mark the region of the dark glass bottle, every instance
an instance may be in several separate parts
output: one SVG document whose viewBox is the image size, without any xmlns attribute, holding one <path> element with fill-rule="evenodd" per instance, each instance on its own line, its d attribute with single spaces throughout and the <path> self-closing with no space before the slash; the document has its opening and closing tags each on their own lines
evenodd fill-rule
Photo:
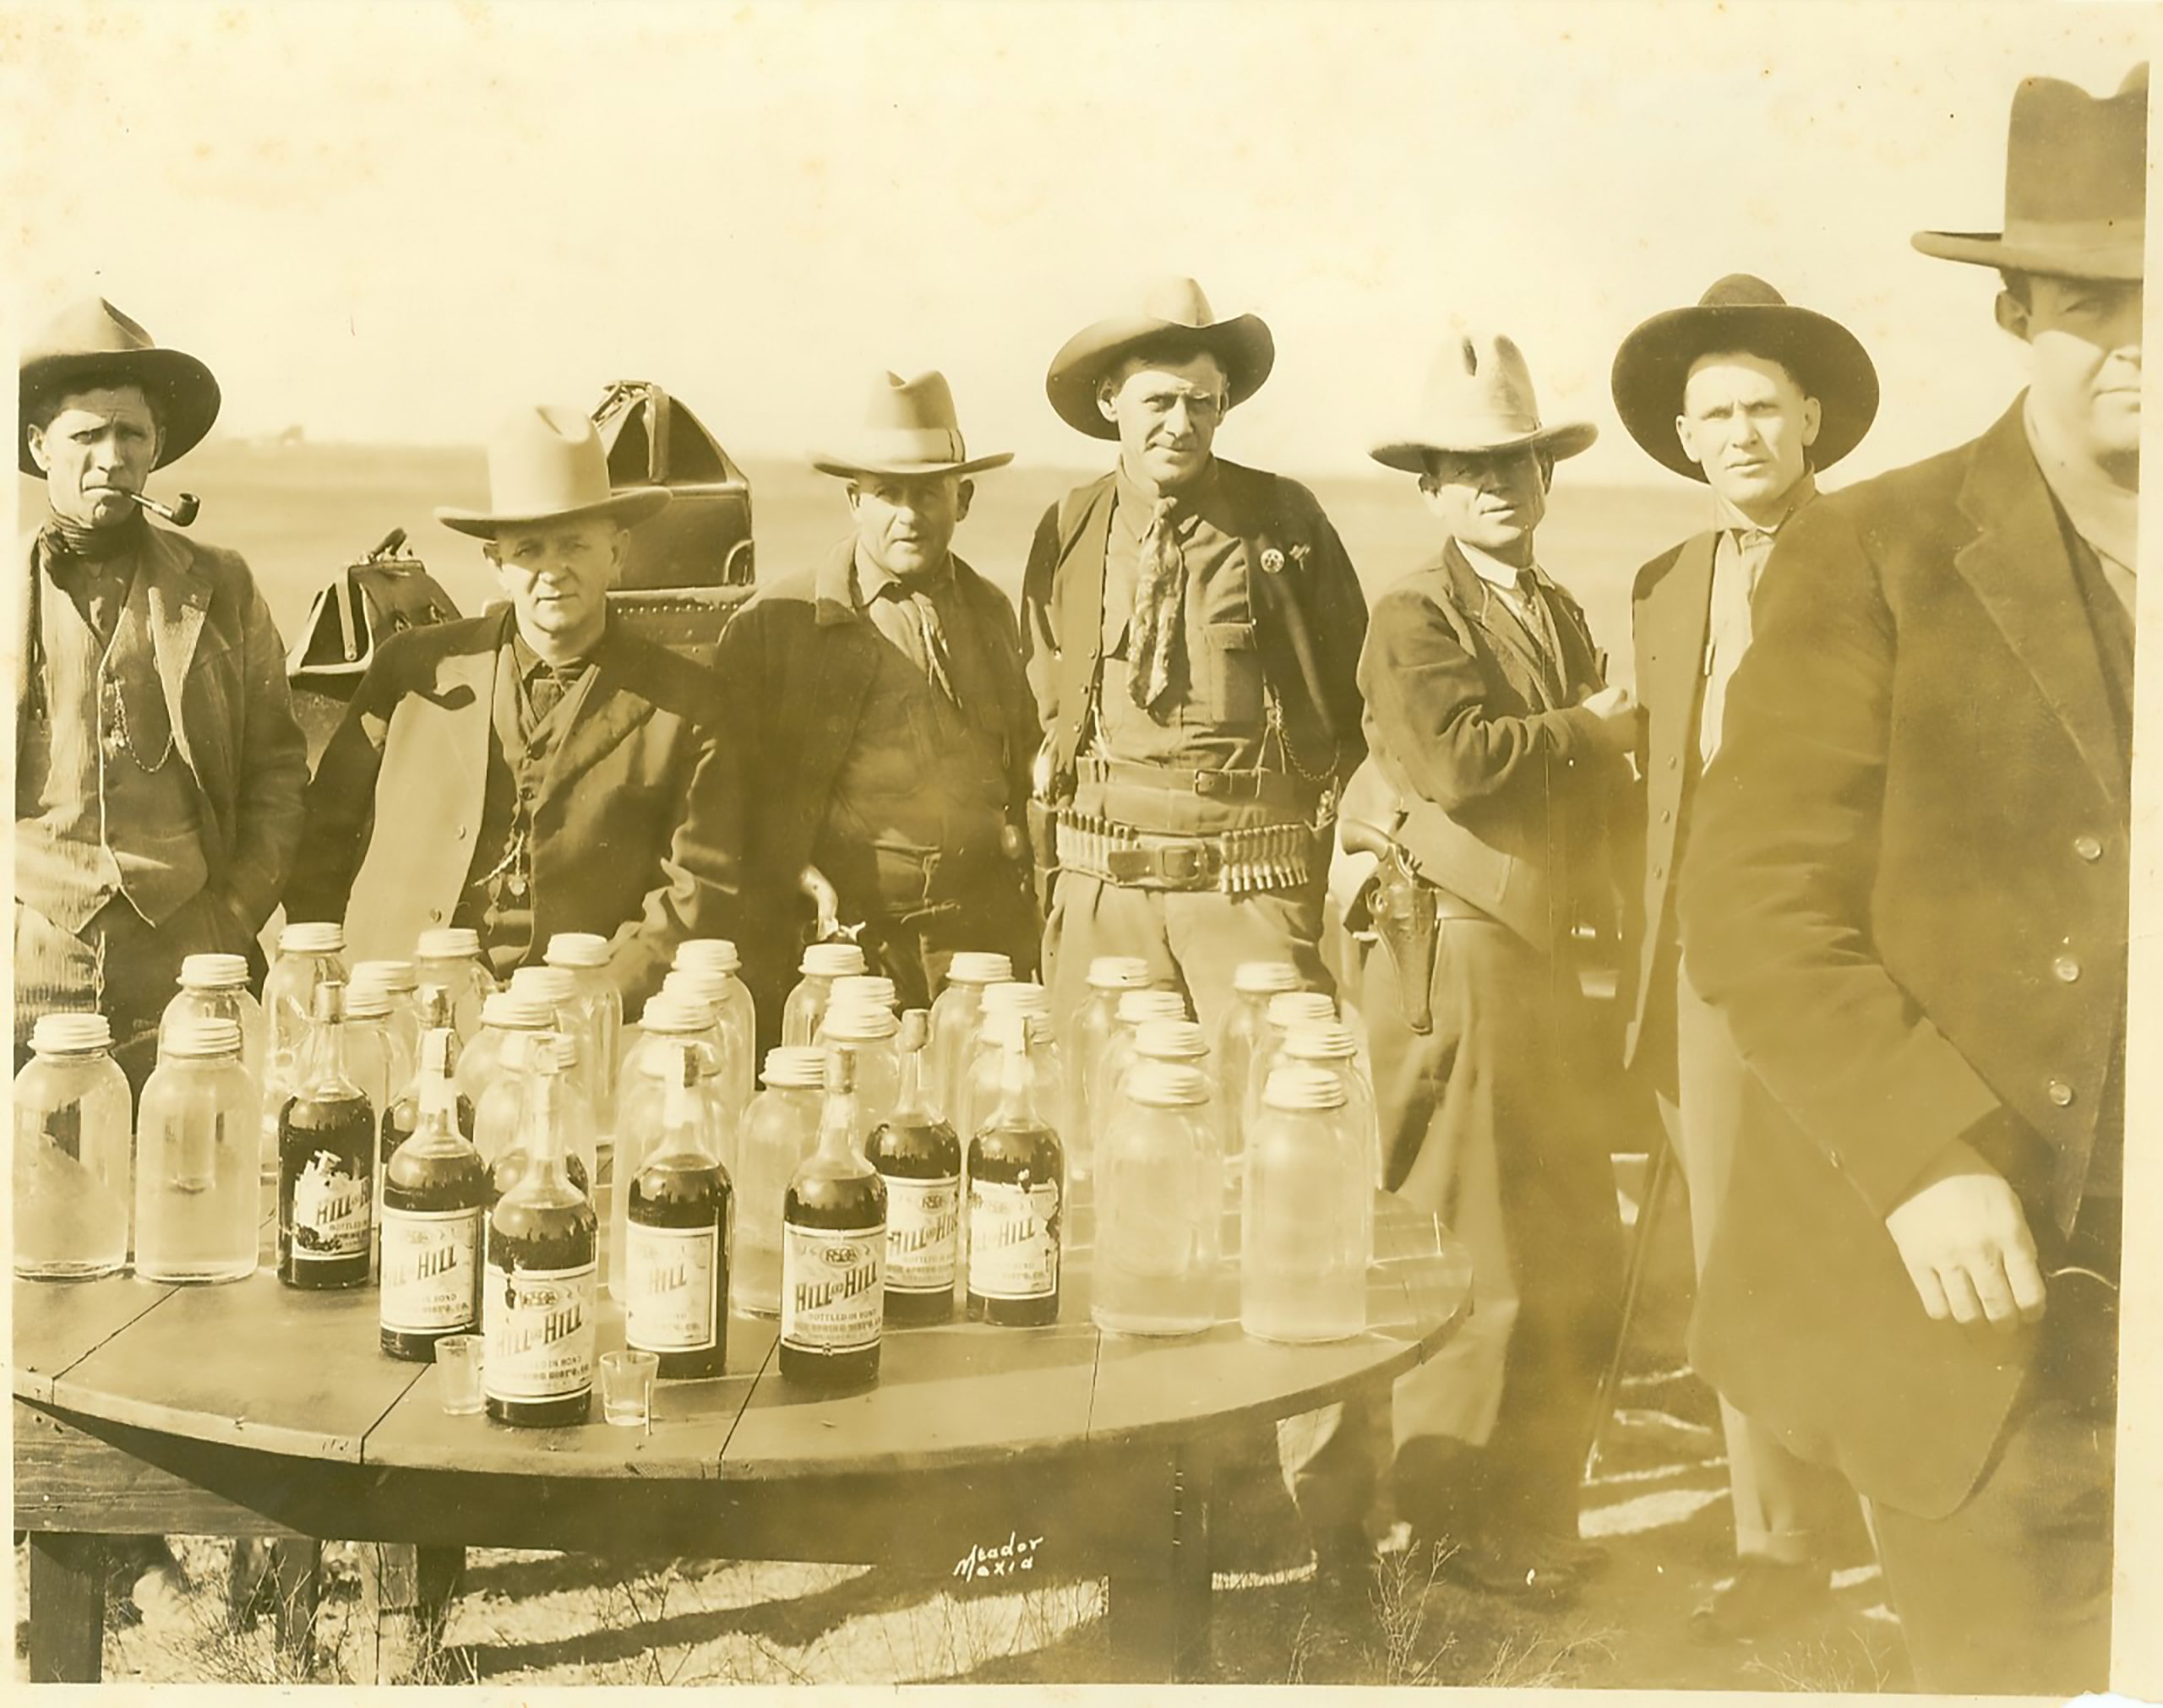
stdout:
<svg viewBox="0 0 2163 1708">
<path fill-rule="evenodd" d="M 583 1422 L 588 1412 L 593 1377 L 598 1240 L 596 1212 L 568 1168 L 558 1104 L 563 1094 L 563 1069 L 554 1035 L 542 1035 L 532 1051 L 533 1075 L 519 1149 L 526 1159 L 518 1178 L 504 1193 L 489 1216 L 483 1276 L 483 1393 L 487 1414 L 499 1422 L 528 1427 L 561 1427 Z"/>
<path fill-rule="evenodd" d="M 370 1276 L 376 1120 L 365 1095 L 346 1073 L 343 1058 L 343 983 L 330 980 L 316 987 L 299 1090 L 282 1107 L 278 1117 L 280 1169 L 277 1269 L 281 1282 L 309 1290 L 365 1286 Z"/>
<path fill-rule="evenodd" d="M 817 1150 L 798 1168 L 784 1198 L 781 1335 L 777 1363 L 783 1379 L 809 1386 L 851 1389 L 875 1383 L 880 1368 L 888 1195 L 884 1180 L 857 1147 L 856 1052 L 842 1041 L 827 1044 L 826 1088 Z"/>
<path fill-rule="evenodd" d="M 382 1250 L 379 1344 L 390 1357 L 432 1363 L 437 1341 L 447 1335 L 476 1332 L 480 1325 L 482 1228 L 488 1194 L 488 1172 L 475 1148 L 458 1128 L 454 1070 L 456 1045 L 446 1005 L 441 1005 L 422 1035 L 417 1126 L 384 1165 L 380 1223 Z"/>
<path fill-rule="evenodd" d="M 887 1245 L 884 1317 L 891 1325 L 920 1325 L 948 1320 L 954 1314 L 959 1240 L 961 1145 L 953 1129 L 931 1109 L 927 1094 L 929 1019 L 923 1010 L 911 1010 L 903 1017 L 901 1031 L 900 1088 L 895 1111 L 872 1132 L 867 1145 L 867 1158 L 885 1180 L 887 1192 Z"/>
<path fill-rule="evenodd" d="M 712 1377 L 722 1373 L 726 1361 L 727 1296 L 734 1223 L 733 1193 L 727 1170 L 706 1145 L 706 1104 L 700 1092 L 700 1042 L 689 1039 L 677 1046 L 662 1108 L 662 1129 L 627 1186 L 625 1335 L 627 1346 L 658 1355 L 657 1374 L 665 1379 Z"/>
<path fill-rule="evenodd" d="M 1065 1157 L 1059 1136 L 1040 1111 L 1046 1096 L 1040 1058 L 1049 1041 L 1048 1023 L 1039 1018 L 1011 1012 L 995 1020 L 1002 1054 L 1000 1090 L 992 1116 L 975 1134 L 968 1150 L 967 1312 L 970 1319 L 999 1325 L 1035 1326 L 1054 1323 L 1059 1314 Z"/>
</svg>

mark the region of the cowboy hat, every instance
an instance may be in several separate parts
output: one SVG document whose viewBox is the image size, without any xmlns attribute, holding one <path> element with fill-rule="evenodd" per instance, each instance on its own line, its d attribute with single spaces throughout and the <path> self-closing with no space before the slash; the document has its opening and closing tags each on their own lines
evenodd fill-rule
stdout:
<svg viewBox="0 0 2163 1708">
<path fill-rule="evenodd" d="M 192 355 L 156 345 L 144 328 L 100 296 L 77 301 L 54 318 L 24 349 L 19 370 L 19 417 L 26 424 L 39 399 L 103 385 L 135 384 L 151 399 L 159 419 L 161 437 L 155 467 L 172 463 L 201 441 L 219 413 L 221 389 L 208 367 Z M 19 440 L 19 466 L 25 474 L 42 478 L 44 473 L 30 456 L 26 435 Z"/>
<path fill-rule="evenodd" d="M 1778 361 L 1791 373 L 1806 394 L 1819 400 L 1822 420 L 1811 456 L 1819 470 L 1838 462 L 1858 444 L 1874 421 L 1880 390 L 1873 363 L 1858 339 L 1843 325 L 1824 315 L 1787 302 L 1772 286 L 1752 275 L 1735 274 L 1714 281 L 1694 307 L 1665 311 L 1643 322 L 1623 340 L 1614 362 L 1610 383 L 1616 409 L 1633 439 L 1653 458 L 1676 473 L 1703 481 L 1705 471 L 1683 449 L 1675 427 L 1692 364 L 1707 354 L 1739 351 Z"/>
<path fill-rule="evenodd" d="M 1404 471 L 1424 475 L 1430 452 L 1487 454 L 1529 446 L 1561 460 L 1587 449 L 1597 438 L 1597 427 L 1588 421 L 1548 426 L 1541 422 L 1528 368 L 1518 347 L 1505 335 L 1468 331 L 1445 344 L 1430 369 L 1417 421 L 1396 438 L 1375 446 L 1369 454 L 1378 462 Z"/>
<path fill-rule="evenodd" d="M 1207 351 L 1218 359 L 1228 374 L 1230 405 L 1239 404 L 1255 393 L 1267 378 L 1274 362 L 1274 342 L 1267 325 L 1252 313 L 1218 320 L 1196 280 L 1184 277 L 1159 280 L 1147 290 L 1137 311 L 1097 321 L 1068 340 L 1053 359 L 1046 378 L 1046 393 L 1055 411 L 1070 426 L 1091 438 L 1116 439 L 1119 428 L 1098 410 L 1096 395 L 1099 381 L 1126 356 L 1163 344 Z"/>
<path fill-rule="evenodd" d="M 2003 230 L 1995 234 L 1925 231 L 1913 235 L 1912 245 L 1927 256 L 2013 271 L 2108 280 L 2138 280 L 2144 275 L 2145 158 L 2148 67 L 2136 65 L 2115 95 L 2098 100 L 2073 84 L 2040 76 L 2024 79 L 2014 93 L 2009 122 Z"/>
<path fill-rule="evenodd" d="M 962 476 L 1011 463 L 1014 453 L 1004 452 L 970 460 L 967 455 L 949 384 L 941 373 L 931 370 L 907 381 L 888 371 L 873 383 L 863 424 L 841 449 L 814 454 L 813 466 L 821 472 L 846 478 L 867 474 L 911 478 L 945 475 Z"/>
<path fill-rule="evenodd" d="M 666 488 L 646 486 L 614 492 L 609 487 L 606 455 L 592 421 L 580 411 L 544 405 L 522 406 L 504 420 L 487 448 L 491 507 L 481 511 L 438 506 L 435 519 L 449 528 L 475 537 L 493 538 L 503 526 L 586 518 L 606 518 L 630 527 L 668 504 L 670 495 Z"/>
</svg>

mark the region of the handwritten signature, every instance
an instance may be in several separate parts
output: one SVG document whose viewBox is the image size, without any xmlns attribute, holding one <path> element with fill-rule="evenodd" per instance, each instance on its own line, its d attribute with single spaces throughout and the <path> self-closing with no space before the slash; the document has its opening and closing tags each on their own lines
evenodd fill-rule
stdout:
<svg viewBox="0 0 2163 1708">
<path fill-rule="evenodd" d="M 1022 1538 L 1011 1531 L 1005 1543 L 974 1546 L 955 1566 L 952 1575 L 966 1580 L 1005 1576 L 1032 1571 L 1037 1550 L 1045 1538 L 1039 1537 Z"/>
</svg>

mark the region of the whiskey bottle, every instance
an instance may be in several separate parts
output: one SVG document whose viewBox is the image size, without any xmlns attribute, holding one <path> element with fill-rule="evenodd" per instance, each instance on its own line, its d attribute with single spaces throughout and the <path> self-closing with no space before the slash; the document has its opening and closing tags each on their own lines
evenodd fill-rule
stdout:
<svg viewBox="0 0 2163 1708">
<path fill-rule="evenodd" d="M 417 1123 L 385 1162 L 382 1188 L 379 1345 L 386 1355 L 420 1362 L 433 1362 L 436 1341 L 446 1335 L 475 1332 L 480 1325 L 482 1229 L 488 1192 L 488 1171 L 457 1123 L 457 1093 L 452 1076 L 457 1047 L 447 1002 L 438 1000 L 421 1042 Z"/>
<path fill-rule="evenodd" d="M 625 1335 L 628 1346 L 658 1354 L 657 1374 L 665 1379 L 718 1376 L 726 1363 L 727 1303 L 734 1221 L 733 1196 L 726 1169 L 711 1148 L 711 1117 L 702 1088 L 701 1043 L 694 1038 L 677 1043 L 662 1106 L 661 1131 L 627 1184 Z"/>
<path fill-rule="evenodd" d="M 974 1135 L 968 1150 L 967 1309 L 969 1319 L 1005 1326 L 1038 1326 L 1056 1321 L 1060 1303 L 1060 1232 L 1065 1196 L 1064 1155 L 1059 1136 L 1042 1111 L 1053 1080 L 1040 1065 L 1049 1046 L 1049 1022 L 1038 1016 L 1011 1011 L 994 1017 L 993 1035 L 1003 1050 L 998 1097 L 989 1118 Z"/>
<path fill-rule="evenodd" d="M 931 1055 L 927 1015 L 920 1009 L 904 1015 L 901 1032 L 900 1080 L 896 1109 L 870 1134 L 867 1157 L 885 1180 L 887 1194 L 887 1237 L 884 1317 L 895 1325 L 937 1323 L 954 1314 L 958 1250 L 961 1147 L 955 1132 L 929 1106 L 928 1081 Z"/>
<path fill-rule="evenodd" d="M 827 1044 L 825 1096 L 818 1148 L 798 1170 L 784 1198 L 781 1334 L 777 1363 L 784 1379 L 820 1388 L 859 1387 L 875 1382 L 880 1367 L 888 1197 L 885 1181 L 857 1146 L 856 1051 L 838 1039 Z"/>
<path fill-rule="evenodd" d="M 278 1115 L 280 1169 L 277 1268 L 281 1281 L 308 1290 L 364 1286 L 370 1274 L 376 1121 L 366 1096 L 346 1074 L 343 1058 L 343 983 L 334 979 L 315 986 L 298 1091 L 286 1100 Z"/>
</svg>

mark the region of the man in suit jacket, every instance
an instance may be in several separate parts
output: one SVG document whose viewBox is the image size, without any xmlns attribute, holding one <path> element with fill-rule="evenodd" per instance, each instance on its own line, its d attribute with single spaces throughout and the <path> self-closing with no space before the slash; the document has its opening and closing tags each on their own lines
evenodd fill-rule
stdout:
<svg viewBox="0 0 2163 1708">
<path fill-rule="evenodd" d="M 1534 542 L 1556 460 L 1583 452 L 1595 437 L 1590 423 L 1543 425 L 1523 356 L 1507 338 L 1471 335 L 1450 341 L 1436 362 L 1417 426 L 1371 453 L 1382 464 L 1412 473 L 1448 538 L 1437 561 L 1399 579 L 1376 603 L 1359 670 L 1369 758 L 1348 793 L 1344 811 L 1395 838 L 1419 891 L 1378 903 L 1439 915 L 1429 965 L 1391 943 L 1366 959 L 1360 1005 L 1370 1029 L 1387 1188 L 1441 1216 L 1473 1251 L 1474 1316 L 1436 1357 L 1398 1383 L 1394 1401 L 1397 1506 L 1420 1538 L 1455 1544 L 1443 1568 L 1484 1588 L 1514 1594 L 1566 1594 L 1596 1559 L 1577 1538 L 1577 1488 L 1599 1381 L 1615 1330 L 1621 1254 L 1613 1178 L 1594 1100 L 1605 1052 L 1580 987 L 1574 946 L 1580 926 L 1611 934 L 1615 922 L 1604 829 L 1614 794 L 1625 786 L 1637 711 L 1626 690 L 1610 688 L 1580 607 L 1537 565 Z"/>
<path fill-rule="evenodd" d="M 1752 594 L 1777 536 L 1816 495 L 1815 475 L 1851 451 L 1873 420 L 1879 394 L 1874 368 L 1860 342 L 1835 320 L 1786 302 L 1771 286 L 1745 275 L 1719 280 L 1695 306 L 1656 314 L 1625 339 L 1614 363 L 1612 390 L 1623 423 L 1655 461 L 1711 487 L 1715 525 L 1661 554 L 1639 570 L 1632 602 L 1637 690 L 1648 714 L 1638 764 L 1645 783 L 1644 837 L 1631 839 L 1636 880 L 1626 886 L 1625 1063 L 1650 1084 L 1688 1189 L 1693 1250 L 1700 1268 L 1709 1249 L 1737 1134 L 1746 1074 L 1722 1019 L 1700 998 L 1680 955 L 1673 904 L 1675 881 L 1703 770 L 1719 745 L 1727 686 L 1750 642 Z M 1776 1438 L 1722 1401 L 1739 1569 L 1696 1609 L 1692 1626 L 1702 1637 L 1751 1640 L 1829 1609 L 1829 1548 L 1840 1528 L 1855 1529 L 1855 1502 L 1837 1475 L 1789 1454 Z"/>
<path fill-rule="evenodd" d="M 730 816 L 743 836 L 744 964 L 766 1046 L 778 1041 L 781 1008 L 797 972 L 799 873 L 810 862 L 833 884 L 842 917 L 858 923 L 873 966 L 893 979 L 902 1007 L 926 1007 L 957 949 L 1005 953 L 1022 977 L 1035 967 L 1038 926 L 1028 880 L 1026 807 L 1036 730 L 1011 602 L 949 549 L 973 494 L 970 475 L 1010 462 L 1011 453 L 968 458 L 945 378 L 932 372 L 905 382 L 890 373 L 875 383 L 864 423 L 844 449 L 815 457 L 815 467 L 845 480 L 855 530 L 824 562 L 764 588 L 724 631 L 718 664 L 730 698 L 732 732 L 748 759 L 741 776 L 746 799 Z"/>
<path fill-rule="evenodd" d="M 2105 1685 L 2108 1666 L 2128 869 L 2130 740 L 2146 108 L 2144 73 L 2111 100 L 2035 78 L 2014 95 L 2003 233 L 1918 235 L 1924 253 L 1999 269 L 1998 324 L 2028 347 L 2030 388 L 1979 440 L 1812 503 L 1784 530 L 1757 598 L 1752 644 L 1730 689 L 1722 751 L 1703 780 L 1680 894 L 1683 950 L 1702 994 L 1725 1015 L 1754 1082 L 1692 1328 L 1693 1356 L 1727 1395 L 1803 1455 L 1837 1466 L 1871 1503 L 1887 1581 L 1922 1689 L 2070 1694 Z"/>
<path fill-rule="evenodd" d="M 541 956 L 555 933 L 596 933 L 611 941 L 607 974 L 633 1011 L 659 984 L 684 938 L 724 933 L 734 886 L 723 824 L 733 748 L 722 739 L 716 681 L 710 672 L 611 623 L 604 597 L 621 564 L 626 529 L 668 501 L 660 488 L 611 493 L 601 443 L 582 412 L 540 405 L 512 416 L 490 447 L 491 509 L 437 511 L 447 526 L 482 538 L 510 602 L 507 610 L 394 636 L 371 663 L 323 755 L 308 795 L 308 828 L 286 907 L 292 920 L 343 920 L 356 959 L 409 956 L 421 931 L 445 924 L 474 927 L 499 977 Z"/>
<path fill-rule="evenodd" d="M 146 476 L 192 449 L 214 422 L 221 398 L 215 378 L 197 358 L 155 344 L 144 329 L 99 298 L 67 310 L 26 348 L 21 365 L 19 467 L 44 479 L 48 514 L 18 553 L 28 581 L 17 636 L 14 968 L 17 1058 L 41 1014 L 101 1011 L 113 1028 L 117 1058 L 139 1093 L 154 1063 L 155 1025 L 189 953 L 244 955 L 262 970 L 255 935 L 277 905 L 300 837 L 307 756 L 286 693 L 281 639 L 245 564 L 237 554 L 150 526 L 139 503 Z"/>
</svg>

